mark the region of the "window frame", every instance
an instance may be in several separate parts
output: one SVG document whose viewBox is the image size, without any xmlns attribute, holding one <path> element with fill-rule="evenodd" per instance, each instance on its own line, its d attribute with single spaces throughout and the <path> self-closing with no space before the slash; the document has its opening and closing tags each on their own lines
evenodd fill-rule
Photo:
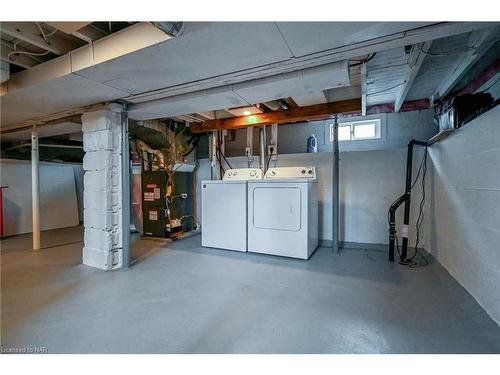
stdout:
<svg viewBox="0 0 500 375">
<path fill-rule="evenodd" d="M 350 127 L 350 139 L 342 140 L 339 139 L 339 142 L 367 141 L 379 140 L 382 138 L 381 123 L 381 118 L 373 118 L 375 119 L 355 120 L 342 122 L 338 124 L 339 128 L 342 127 Z M 354 130 L 356 126 L 360 125 L 364 125 L 367 124 L 375 124 L 375 137 L 364 137 L 354 138 Z M 334 142 L 333 141 L 333 123 L 330 124 L 330 143 Z"/>
</svg>

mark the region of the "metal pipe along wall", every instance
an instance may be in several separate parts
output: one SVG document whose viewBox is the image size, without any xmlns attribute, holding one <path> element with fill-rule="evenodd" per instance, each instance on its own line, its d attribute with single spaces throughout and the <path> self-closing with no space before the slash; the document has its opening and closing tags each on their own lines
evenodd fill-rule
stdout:
<svg viewBox="0 0 500 375">
<path fill-rule="evenodd" d="M 335 253 L 339 251 L 339 157 L 338 134 L 338 120 L 337 115 L 335 115 L 333 129 L 333 140 L 332 144 L 333 148 L 332 175 L 332 239 L 332 249 Z"/>
<path fill-rule="evenodd" d="M 266 169 L 266 126 L 262 126 L 259 130 L 260 142 L 260 167 L 265 175 Z"/>
<path fill-rule="evenodd" d="M 32 222 L 33 244 L 33 250 L 40 250 L 40 214 L 39 191 L 39 158 L 38 135 L 38 130 L 34 127 L 31 133 L 31 156 L 32 178 Z"/>
</svg>

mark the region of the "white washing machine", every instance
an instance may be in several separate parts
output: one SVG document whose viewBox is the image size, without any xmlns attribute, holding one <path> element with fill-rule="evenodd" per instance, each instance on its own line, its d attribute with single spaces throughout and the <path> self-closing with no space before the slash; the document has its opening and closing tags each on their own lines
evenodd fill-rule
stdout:
<svg viewBox="0 0 500 375">
<path fill-rule="evenodd" d="M 210 180 L 202 181 L 201 186 L 202 245 L 202 246 L 246 252 L 247 250 L 247 181 L 252 180 L 260 180 L 264 177 L 262 170 L 258 168 L 227 169 L 222 180 Z"/>
<path fill-rule="evenodd" d="M 281 168 L 270 168 L 262 180 L 248 181 L 248 251 L 252 252 L 304 259 L 308 259 L 318 246 L 318 204 L 316 171 L 314 167 L 285 167 Z"/>
</svg>

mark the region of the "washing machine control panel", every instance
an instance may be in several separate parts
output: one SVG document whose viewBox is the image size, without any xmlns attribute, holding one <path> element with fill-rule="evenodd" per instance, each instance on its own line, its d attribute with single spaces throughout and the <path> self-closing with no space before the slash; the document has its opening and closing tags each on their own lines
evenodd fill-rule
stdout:
<svg viewBox="0 0 500 375">
<path fill-rule="evenodd" d="M 248 180 L 263 179 L 263 173 L 261 169 L 257 168 L 240 168 L 238 169 L 230 169 L 224 172 L 223 180 L 241 180 L 245 181 Z"/>
<path fill-rule="evenodd" d="M 282 167 L 278 168 L 270 168 L 266 173 L 264 179 L 298 179 L 302 178 L 307 179 L 316 179 L 316 172 L 315 167 Z"/>
</svg>

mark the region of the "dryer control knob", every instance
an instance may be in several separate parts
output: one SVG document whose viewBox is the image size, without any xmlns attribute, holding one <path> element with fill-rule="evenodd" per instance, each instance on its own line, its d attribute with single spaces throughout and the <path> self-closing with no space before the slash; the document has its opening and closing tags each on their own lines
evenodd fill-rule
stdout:
<svg viewBox="0 0 500 375">
<path fill-rule="evenodd" d="M 307 172 L 304 170 L 302 170 L 301 173 L 304 174 Z"/>
<path fill-rule="evenodd" d="M 275 176 L 276 175 L 276 171 L 275 170 L 271 170 L 270 174 L 271 172 L 271 175 Z"/>
<path fill-rule="evenodd" d="M 257 172 L 255 170 L 251 170 L 250 172 L 250 176 L 254 177 L 255 176 Z"/>
</svg>

